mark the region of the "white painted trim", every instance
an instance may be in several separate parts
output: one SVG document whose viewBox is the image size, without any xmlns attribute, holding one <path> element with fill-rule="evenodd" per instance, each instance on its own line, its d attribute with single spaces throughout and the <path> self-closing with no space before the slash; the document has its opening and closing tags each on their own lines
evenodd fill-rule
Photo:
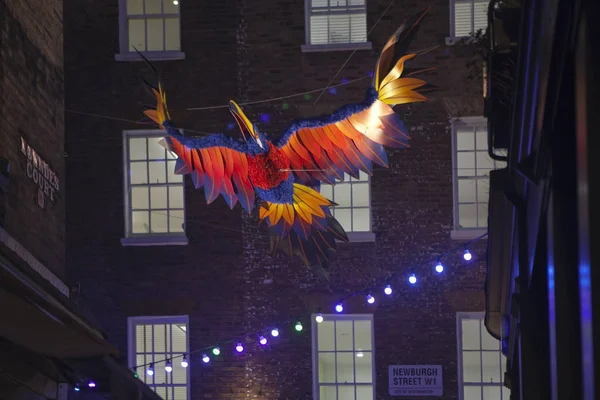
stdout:
<svg viewBox="0 0 600 400">
<path fill-rule="evenodd" d="M 372 242 L 376 241 L 376 235 L 372 232 L 348 232 L 347 234 L 348 238 L 351 243 Z"/>
<path fill-rule="evenodd" d="M 451 240 L 469 240 L 474 239 L 488 232 L 486 229 L 453 229 L 451 232 Z"/>
<path fill-rule="evenodd" d="M 303 53 L 320 52 L 345 51 L 349 51 L 372 50 L 372 42 L 362 42 L 360 43 L 334 44 L 328 44 L 310 45 L 306 44 L 301 46 L 301 50 Z"/>
<path fill-rule="evenodd" d="M 164 51 L 160 52 L 156 51 L 151 51 L 147 52 L 141 52 L 148 60 L 155 61 L 160 61 L 183 60 L 186 58 L 185 53 L 180 51 Z M 134 52 L 126 52 L 122 53 L 115 54 L 115 61 L 128 62 L 143 61 L 142 57 L 138 53 Z"/>
<path fill-rule="evenodd" d="M 190 371 L 192 364 L 190 358 L 190 336 L 189 315 L 179 315 L 177 316 L 135 316 L 127 318 L 127 344 L 128 364 L 130 369 L 133 369 L 136 365 L 135 328 L 137 325 L 152 324 L 186 324 L 186 353 L 188 357 L 189 364 L 186 369 L 187 371 L 187 399 L 190 400 L 191 396 Z M 136 371 L 138 375 L 146 373 L 145 369 L 141 371 Z"/>
<path fill-rule="evenodd" d="M 374 400 L 376 397 L 376 366 L 375 339 L 374 316 L 371 312 L 370 314 L 322 314 L 324 321 L 346 321 L 367 320 L 371 322 L 371 342 L 372 364 L 372 376 L 373 398 Z M 317 331 L 319 323 L 316 322 L 315 318 L 317 314 L 311 314 L 311 349 L 313 372 L 313 400 L 320 400 L 319 384 L 318 379 L 319 375 L 318 366 L 318 335 Z M 332 386 L 337 386 L 337 384 L 332 384 Z M 353 385 L 362 385 L 356 383 Z"/>
<path fill-rule="evenodd" d="M 0 226 L 0 241 L 8 248 L 15 253 L 29 265 L 33 270 L 37 272 L 63 295 L 68 298 L 70 297 L 70 293 L 69 289 L 64 282 L 39 261 L 23 246 L 6 231 Z"/>
<path fill-rule="evenodd" d="M 153 129 L 149 130 L 124 130 L 122 134 L 122 141 L 123 195 L 123 203 L 124 229 L 125 237 L 120 240 L 122 246 L 156 246 L 179 245 L 185 245 L 189 244 L 189 240 L 184 229 L 184 232 L 178 233 L 137 234 L 130 234 L 129 230 L 130 222 L 130 198 L 128 189 L 129 187 L 129 169 L 128 138 L 133 137 L 158 137 L 165 136 L 165 132 L 160 129 Z M 182 178 L 183 204 L 183 219 L 184 228 L 186 227 L 186 218 L 185 175 Z"/>
</svg>

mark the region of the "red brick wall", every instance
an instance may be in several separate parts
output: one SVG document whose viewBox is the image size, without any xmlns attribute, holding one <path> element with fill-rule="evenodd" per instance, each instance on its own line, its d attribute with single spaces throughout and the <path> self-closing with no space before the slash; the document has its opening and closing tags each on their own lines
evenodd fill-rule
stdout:
<svg viewBox="0 0 600 400">
<path fill-rule="evenodd" d="M 449 2 L 436 1 L 413 46 L 419 50 L 437 44 L 441 47 L 416 61 L 419 65 L 439 68 L 428 79 L 444 88 L 427 103 L 398 109 L 414 135 L 411 149 L 389 152 L 391 170 L 378 169 L 372 181 L 373 228 L 376 242 L 342 245 L 329 282 L 319 281 L 303 267 L 280 256 L 269 257 L 266 238 L 254 217 L 242 217 L 238 207 L 231 213 L 221 199 L 206 207 L 203 191 L 195 191 L 187 180 L 187 228 L 190 244 L 184 247 L 124 248 L 118 243 L 123 234 L 122 160 L 121 131 L 137 127 L 126 122 L 67 114 L 68 194 L 69 217 L 67 227 L 69 272 L 77 279 L 110 336 L 109 340 L 126 352 L 126 316 L 135 315 L 189 313 L 192 350 L 259 329 L 278 320 L 308 315 L 319 307 L 331 307 L 336 299 L 391 273 L 401 272 L 457 245 L 449 238 L 452 225 L 451 142 L 448 126 L 449 115 L 480 115 L 479 85 L 464 82 L 466 49 L 444 46 L 449 30 Z M 298 0 L 288 0 L 275 3 L 238 1 L 234 7 L 218 2 L 182 2 L 182 46 L 187 60 L 157 63 L 164 77 L 173 118 L 181 127 L 205 131 L 221 130 L 232 121 L 226 109 L 186 112 L 184 108 L 226 104 L 230 98 L 242 101 L 266 99 L 325 86 L 351 52 L 301 54 L 300 47 L 304 42 L 304 4 Z M 447 261 L 447 272 L 442 277 L 431 275 L 432 268 L 425 268 L 418 287 L 410 287 L 403 281 L 396 285 L 394 295 L 375 307 L 377 399 L 387 399 L 387 369 L 390 364 L 440 364 L 444 366 L 444 399 L 456 399 L 456 311 L 483 310 L 483 263 L 463 265 L 459 256 Z M 138 101 L 145 99 L 137 77 L 143 64 L 114 62 L 118 44 L 117 1 L 72 2 L 65 10 L 65 32 L 67 108 L 125 119 L 139 119 Z M 219 360 L 205 368 L 196 354 L 192 359 L 192 398 L 235 399 L 247 398 L 308 400 L 312 398 L 311 341 L 309 332 L 298 335 L 288 329 L 276 345 L 266 350 L 248 350 L 242 358 L 225 351 Z M 423 6 L 414 3 L 396 2 L 371 33 L 374 51 L 358 51 L 333 83 L 365 76 L 371 71 L 384 41 L 405 18 Z M 267 133 L 275 134 L 294 118 L 311 111 L 312 100 L 290 99 L 284 111 L 281 101 L 243 108 Z M 335 96 L 325 93 L 314 112 L 362 99 L 368 80 L 341 88 Z M 389 4 L 385 1 L 368 1 L 368 30 Z M 346 308 L 353 312 L 369 312 L 361 298 Z M 265 112 L 272 118 L 269 124 L 259 123 L 259 114 Z M 475 258 L 484 256 L 483 242 L 473 251 Z M 101 38 L 92 47 L 91 38 Z"/>
<path fill-rule="evenodd" d="M 3 218 L 0 225 L 46 267 L 59 277 L 64 279 L 64 233 L 65 227 L 64 204 L 65 193 L 64 184 L 64 93 L 63 70 L 62 1 L 52 0 L 41 2 L 34 0 L 1 0 L 0 5 L 1 38 L 0 69 L 0 104 L 2 127 L 0 131 L 0 157 L 7 158 L 11 165 L 10 184 L 5 203 L 0 206 L 4 208 Z M 27 162 L 20 150 L 20 139 L 21 135 L 57 173 L 60 180 L 60 191 L 55 194 L 56 204 L 46 199 L 46 209 L 42 209 L 36 204 L 37 186 L 27 175 Z"/>
</svg>

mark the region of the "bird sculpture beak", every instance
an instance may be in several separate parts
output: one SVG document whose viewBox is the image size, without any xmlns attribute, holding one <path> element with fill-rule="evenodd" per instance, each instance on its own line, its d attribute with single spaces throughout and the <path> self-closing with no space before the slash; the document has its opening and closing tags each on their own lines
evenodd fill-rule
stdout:
<svg viewBox="0 0 600 400">
<path fill-rule="evenodd" d="M 230 100 L 229 105 L 230 111 L 234 117 L 242 133 L 245 140 L 248 140 L 248 135 L 253 139 L 262 147 L 262 144 L 258 135 L 254 128 L 253 124 L 249 120 L 238 105 L 234 101 Z"/>
</svg>

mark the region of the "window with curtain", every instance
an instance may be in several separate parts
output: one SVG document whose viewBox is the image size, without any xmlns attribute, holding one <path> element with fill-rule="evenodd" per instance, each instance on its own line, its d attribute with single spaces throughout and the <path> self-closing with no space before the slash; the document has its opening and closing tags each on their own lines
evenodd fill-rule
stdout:
<svg viewBox="0 0 600 400">
<path fill-rule="evenodd" d="M 314 45 L 361 43 L 367 42 L 366 16 L 366 0 L 306 0 L 305 3 L 307 19 L 306 24 L 308 45 Z"/>
<path fill-rule="evenodd" d="M 370 178 L 368 174 L 360 171 L 358 178 L 352 178 L 349 174 L 344 174 L 344 180 L 336 182 L 336 185 L 322 184 L 320 190 L 321 194 L 338 205 L 331 208 L 333 216 L 338 220 L 347 233 L 371 232 L 371 217 Z"/>
<path fill-rule="evenodd" d="M 452 29 L 451 36 L 456 37 L 464 37 L 469 36 L 481 29 L 483 30 L 487 29 L 488 23 L 487 13 L 488 11 L 489 0 L 450 0 L 451 11 Z"/>
</svg>

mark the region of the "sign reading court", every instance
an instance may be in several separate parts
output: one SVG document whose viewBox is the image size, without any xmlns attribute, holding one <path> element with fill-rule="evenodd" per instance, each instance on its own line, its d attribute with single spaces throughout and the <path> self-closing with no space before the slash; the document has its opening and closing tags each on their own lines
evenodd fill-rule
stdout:
<svg viewBox="0 0 600 400">
<path fill-rule="evenodd" d="M 442 396 L 443 390 L 442 365 L 395 365 L 389 367 L 389 394 L 392 396 Z"/>
<path fill-rule="evenodd" d="M 27 176 L 38 186 L 38 191 L 36 199 L 36 203 L 42 208 L 46 208 L 46 201 L 47 197 L 51 202 L 56 202 L 56 195 L 60 187 L 60 181 L 58 176 L 46 161 L 42 159 L 36 151 L 21 137 L 21 151 L 27 160 L 26 170 Z"/>
</svg>

